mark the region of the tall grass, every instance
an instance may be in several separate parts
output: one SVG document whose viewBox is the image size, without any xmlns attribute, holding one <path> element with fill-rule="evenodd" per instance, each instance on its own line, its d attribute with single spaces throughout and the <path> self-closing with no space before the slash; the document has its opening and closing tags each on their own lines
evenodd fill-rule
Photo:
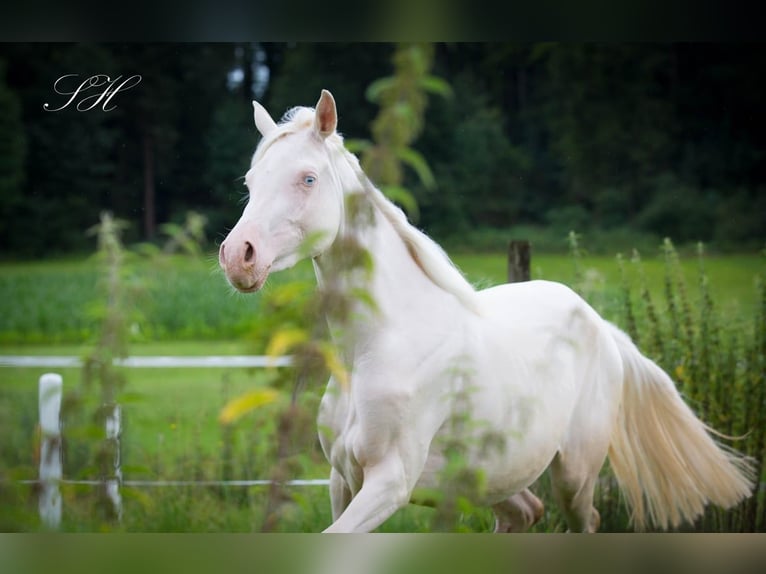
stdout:
<svg viewBox="0 0 766 574">
<path fill-rule="evenodd" d="M 763 279 L 763 267 L 756 277 L 755 288 L 758 305 L 749 322 L 733 320 L 724 313 L 713 295 L 704 247 L 698 245 L 696 286 L 692 288 L 687 285 L 678 254 L 670 240 L 666 239 L 662 245 L 664 272 L 662 296 L 658 297 L 649 284 L 640 255 L 634 250 L 630 263 L 635 269 L 638 281 L 627 281 L 626 263 L 622 255 L 618 259 L 622 276 L 620 294 L 622 314 L 616 320 L 634 339 L 641 349 L 672 376 L 685 399 L 701 419 L 731 439 L 720 438 L 727 444 L 754 459 L 758 476 L 762 477 L 766 458 L 766 334 L 766 292 Z M 695 525 L 685 525 L 688 530 L 723 532 L 746 532 L 763 531 L 766 527 L 766 498 L 758 486 L 753 495 L 737 507 L 726 511 L 711 506 Z M 601 511 L 603 530 L 622 530 L 628 522 L 617 500 L 618 491 L 613 477 L 607 468 L 603 475 L 596 505 Z M 593 298 L 581 273 L 574 287 L 587 298 Z M 582 257 L 574 241 L 572 255 L 576 262 Z"/>
</svg>

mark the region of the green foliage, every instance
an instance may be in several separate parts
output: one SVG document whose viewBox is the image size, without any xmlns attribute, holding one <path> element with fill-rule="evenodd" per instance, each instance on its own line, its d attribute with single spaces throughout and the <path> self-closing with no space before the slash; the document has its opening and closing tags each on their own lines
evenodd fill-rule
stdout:
<svg viewBox="0 0 766 574">
<path fill-rule="evenodd" d="M 63 404 L 62 419 L 72 440 L 65 455 L 69 472 L 75 475 L 88 471 L 103 482 L 94 489 L 92 499 L 98 520 L 102 521 L 103 529 L 119 522 L 120 516 L 107 491 L 107 482 L 120 483 L 120 434 L 118 429 L 112 437 L 105 430 L 107 423 L 119 414 L 119 397 L 126 385 L 125 373 L 113 364 L 113 360 L 127 356 L 130 318 L 130 289 L 131 277 L 125 267 L 125 255 L 120 237 L 124 224 L 107 213 L 103 213 L 99 224 L 89 231 L 97 235 L 99 249 L 97 255 L 102 271 L 100 287 L 103 304 L 98 310 L 99 326 L 97 340 L 85 356 L 82 372 L 82 385 L 67 396 Z"/>
<path fill-rule="evenodd" d="M 688 289 L 680 258 L 671 241 L 666 239 L 662 246 L 664 265 L 663 302 L 658 301 L 656 288 L 651 287 L 640 256 L 635 250 L 631 261 L 638 274 L 638 281 L 627 281 L 624 260 L 620 257 L 622 313 L 617 322 L 625 327 L 642 350 L 672 376 L 685 399 L 699 417 L 723 435 L 733 448 L 753 458 L 756 464 L 756 476 L 761 476 L 766 460 L 766 422 L 762 415 L 766 383 L 764 363 L 764 312 L 762 308 L 737 320 L 722 311 L 721 295 L 713 295 L 713 281 L 708 269 L 711 264 L 701 243 L 697 251 L 696 294 Z M 710 507 L 698 523 L 683 528 L 699 531 L 754 532 L 766 528 L 766 497 L 759 488 L 751 497 L 730 511 Z M 616 507 L 616 484 L 607 469 L 602 477 L 601 488 L 595 504 L 598 509 Z M 611 514 L 601 510 L 602 530 L 621 530 L 626 520 L 621 511 Z M 763 260 L 757 276 L 755 296 L 763 301 Z M 593 302 L 592 294 L 582 293 Z"/>
<path fill-rule="evenodd" d="M 715 193 L 709 192 L 705 194 L 679 181 L 670 174 L 664 174 L 657 178 L 656 191 L 653 198 L 639 214 L 637 222 L 640 227 L 662 236 L 672 236 L 680 242 L 707 240 L 714 238 L 718 197 Z"/>
<path fill-rule="evenodd" d="M 628 44 L 609 46 L 594 44 L 579 44 L 567 46 L 547 46 L 544 59 L 549 80 L 543 88 L 546 92 L 545 112 L 552 140 L 552 150 L 562 170 L 561 176 L 564 195 L 569 202 L 590 202 L 593 192 L 617 184 L 633 206 L 639 201 L 646 174 L 657 170 L 656 164 L 648 171 L 652 161 L 666 157 L 672 138 L 670 119 L 673 113 L 671 100 L 661 96 L 655 88 L 657 80 L 667 73 L 673 52 L 662 47 L 649 46 L 640 51 Z M 641 142 L 634 141 L 635 133 L 641 133 Z"/>
<path fill-rule="evenodd" d="M 425 188 L 431 190 L 435 188 L 436 181 L 423 155 L 410 146 L 421 133 L 424 127 L 424 114 L 427 103 L 427 92 L 435 93 L 446 97 L 451 96 L 451 89 L 445 81 L 429 74 L 433 58 L 433 46 L 422 44 L 400 44 L 393 55 L 394 75 L 378 79 L 370 84 L 365 93 L 366 98 L 380 106 L 379 114 L 370 125 L 374 143 L 363 140 L 351 141 L 351 148 L 363 152 L 361 164 L 366 174 L 392 200 L 404 207 L 412 218 L 417 218 L 419 214 L 418 205 L 411 193 L 403 184 L 404 178 L 402 164 L 409 166 L 417 175 L 420 182 Z"/>
<path fill-rule="evenodd" d="M 207 221 L 206 217 L 193 211 L 186 213 L 186 219 L 183 225 L 172 223 L 167 223 L 160 226 L 161 231 L 169 237 L 163 248 L 164 254 L 171 254 L 177 252 L 181 252 L 196 257 L 202 256 L 204 246 L 206 241 L 205 234 L 205 228 Z"/>
<path fill-rule="evenodd" d="M 715 228 L 714 239 L 716 244 L 730 247 L 736 245 L 753 249 L 754 251 L 763 244 L 764 214 L 766 210 L 766 190 L 762 185 L 749 189 L 740 188 L 720 193 L 715 202 Z"/>
</svg>

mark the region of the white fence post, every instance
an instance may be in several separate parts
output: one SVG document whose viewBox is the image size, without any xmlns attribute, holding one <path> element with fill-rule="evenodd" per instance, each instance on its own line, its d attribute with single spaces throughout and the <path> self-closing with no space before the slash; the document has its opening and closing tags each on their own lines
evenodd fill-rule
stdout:
<svg viewBox="0 0 766 574">
<path fill-rule="evenodd" d="M 39 476 L 41 487 L 39 502 L 39 511 L 42 522 L 49 528 L 56 529 L 60 526 L 62 510 L 62 503 L 59 484 L 62 478 L 62 464 L 60 410 L 61 405 L 63 380 L 60 374 L 47 373 L 41 376 L 39 383 L 39 418 L 41 434 Z"/>
<path fill-rule="evenodd" d="M 106 416 L 105 425 L 106 439 L 112 442 L 114 449 L 114 471 L 111 477 L 106 478 L 106 494 L 112 503 L 114 511 L 118 521 L 121 522 L 122 514 L 122 503 L 120 491 L 120 486 L 122 482 L 121 459 L 121 446 L 120 442 L 121 434 L 121 410 L 119 405 L 115 404 L 110 413 Z"/>
</svg>

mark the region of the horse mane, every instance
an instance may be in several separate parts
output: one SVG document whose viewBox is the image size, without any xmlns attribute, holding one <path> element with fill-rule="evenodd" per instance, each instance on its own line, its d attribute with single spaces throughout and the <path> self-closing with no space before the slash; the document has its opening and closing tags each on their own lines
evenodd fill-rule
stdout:
<svg viewBox="0 0 766 574">
<path fill-rule="evenodd" d="M 370 181 L 363 172 L 362 176 L 366 181 L 365 188 L 374 205 L 381 211 L 403 241 L 411 257 L 431 281 L 440 288 L 452 294 L 468 309 L 480 315 L 479 299 L 476 291 L 440 246 L 424 233 L 409 223 L 403 211 L 393 203 L 377 188 Z"/>
<path fill-rule="evenodd" d="M 348 166 L 353 177 L 336 168 L 336 174 L 343 189 L 347 190 L 361 187 L 365 194 L 391 225 L 402 240 L 414 262 L 435 285 L 456 297 L 464 307 L 478 314 L 482 314 L 477 292 L 438 244 L 425 234 L 409 223 L 404 212 L 386 197 L 369 179 L 362 169 L 356 156 L 347 150 L 343 144 L 343 137 L 336 132 L 325 139 L 335 157 L 341 158 Z M 253 159 L 254 164 L 275 141 L 285 136 L 312 127 L 314 119 L 314 109 L 306 107 L 295 107 L 286 112 L 276 129 L 263 138 L 256 149 Z"/>
<path fill-rule="evenodd" d="M 328 138 L 331 147 L 335 153 L 347 163 L 354 177 L 345 176 L 351 181 L 341 181 L 342 188 L 347 190 L 361 187 L 366 196 L 392 226 L 396 233 L 403 242 L 414 262 L 435 285 L 456 297 L 463 306 L 475 313 L 481 314 L 479 300 L 476 291 L 439 245 L 424 233 L 409 223 L 404 212 L 384 195 L 370 180 L 361 168 L 358 158 L 344 147 L 342 137 L 336 133 Z"/>
</svg>

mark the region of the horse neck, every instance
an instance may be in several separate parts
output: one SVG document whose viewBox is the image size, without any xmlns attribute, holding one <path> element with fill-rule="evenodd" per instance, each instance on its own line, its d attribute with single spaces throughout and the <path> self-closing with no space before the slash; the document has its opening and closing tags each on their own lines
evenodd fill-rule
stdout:
<svg viewBox="0 0 766 574">
<path fill-rule="evenodd" d="M 338 289 L 341 295 L 348 298 L 351 307 L 350 320 L 342 327 L 349 330 L 349 340 L 360 341 L 383 325 L 394 325 L 399 326 L 414 322 L 438 323 L 450 314 L 444 308 L 453 310 L 460 305 L 455 297 L 441 289 L 430 280 L 408 249 L 405 242 L 387 217 L 365 193 L 353 200 L 362 202 L 361 209 L 370 216 L 362 218 L 362 224 L 347 219 L 332 248 L 314 260 L 320 289 Z M 372 263 L 369 269 L 348 267 L 346 261 L 358 259 L 348 256 L 347 249 L 358 249 L 366 251 Z M 374 310 L 369 302 L 370 298 L 374 303 Z"/>
</svg>

